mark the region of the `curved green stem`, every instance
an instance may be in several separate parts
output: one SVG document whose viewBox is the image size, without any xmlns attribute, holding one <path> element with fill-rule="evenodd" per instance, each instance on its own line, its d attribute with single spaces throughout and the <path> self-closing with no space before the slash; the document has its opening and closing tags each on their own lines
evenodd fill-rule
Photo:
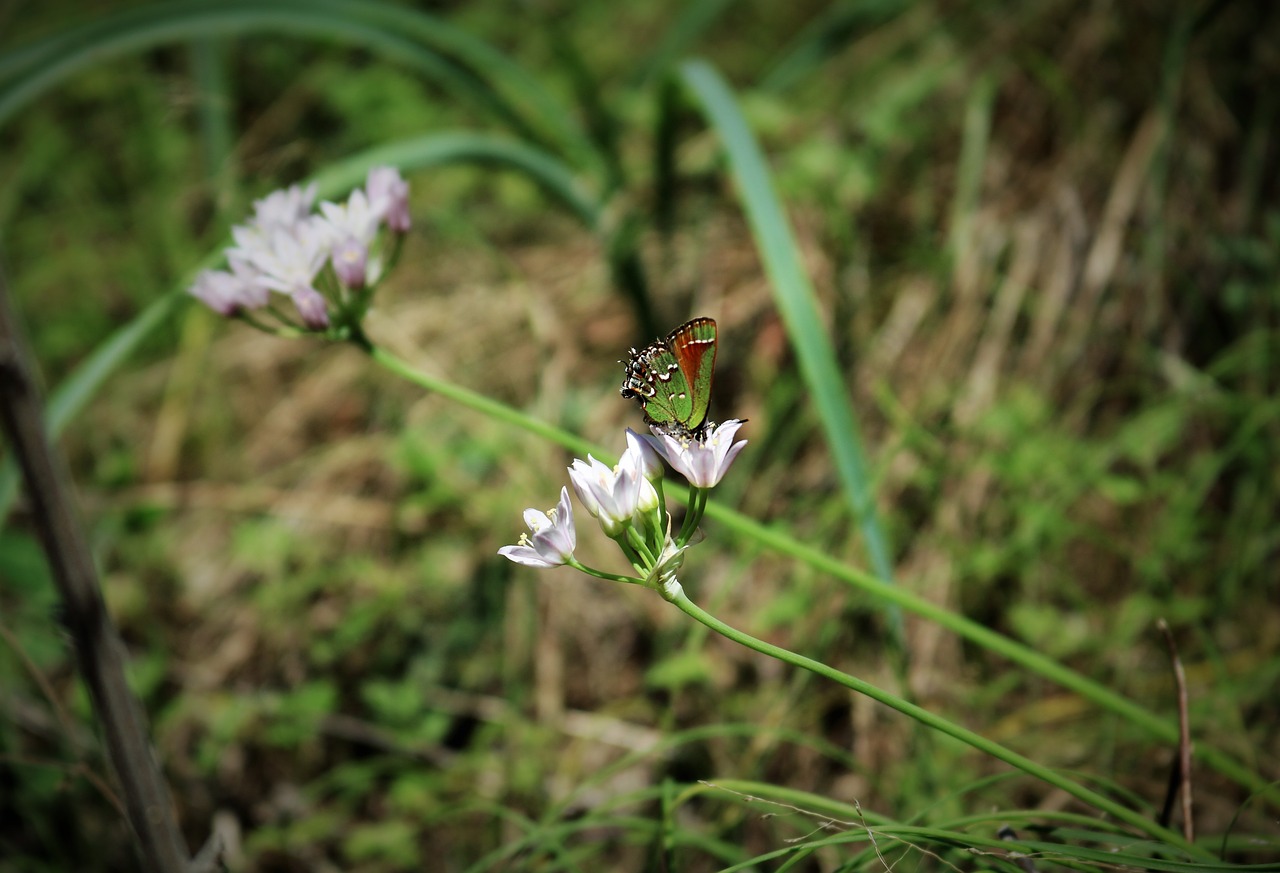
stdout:
<svg viewBox="0 0 1280 873">
<path fill-rule="evenodd" d="M 610 573 L 589 567 L 579 562 L 574 558 L 570 557 L 565 563 L 565 565 L 591 576 L 608 581 L 620 582 L 630 584 L 643 584 L 643 580 L 634 577 Z"/>
<path fill-rule="evenodd" d="M 693 535 L 706 509 L 708 497 L 708 489 L 698 488 L 691 488 L 689 493 L 688 508 L 681 530 L 676 540 L 679 545 L 685 545 Z"/>
<path fill-rule="evenodd" d="M 627 554 L 628 558 L 635 567 L 651 568 L 656 562 L 656 557 L 643 536 L 633 526 L 628 528 L 622 536 L 614 538 Z"/>
<path fill-rule="evenodd" d="M 1100 708 L 1111 712 L 1155 738 L 1171 744 L 1179 741 L 1177 722 L 1159 716 L 1106 686 L 1013 639 L 902 587 L 888 582 L 833 557 L 829 553 L 799 541 L 792 532 L 780 527 L 764 524 L 717 503 L 707 506 L 707 515 L 755 545 L 786 555 L 861 590 L 868 596 L 893 602 L 911 612 L 1084 698 Z M 1205 743 L 1197 743 L 1195 753 L 1197 759 L 1236 782 L 1257 792 L 1276 808 L 1280 808 L 1280 789 L 1218 748 Z"/>
<path fill-rule="evenodd" d="M 438 394 L 507 424 L 511 424 L 566 447 L 582 455 L 600 451 L 588 441 L 570 432 L 538 420 L 518 410 L 444 379 L 435 377 L 417 369 L 379 346 L 359 346 L 366 351 L 374 361 L 413 384 Z"/>
<path fill-rule="evenodd" d="M 678 582 L 673 581 L 662 588 L 663 596 L 692 618 L 737 643 L 796 667 L 805 669 L 882 703 L 935 730 L 939 731 L 1064 791 L 1095 808 L 1111 815 L 1154 839 L 1176 847 L 1194 856 L 1213 857 L 1201 849 L 1193 846 L 1176 833 L 1149 820 L 1144 816 L 1004 746 L 862 680 L 814 660 L 755 638 L 728 625 L 701 609 L 689 599 Z"/>
<path fill-rule="evenodd" d="M 821 550 L 801 543 L 791 532 L 776 526 L 765 525 L 718 503 L 706 503 L 705 513 L 742 539 L 786 555 L 863 591 L 868 596 L 893 602 L 931 622 L 1062 687 L 1079 694 L 1099 708 L 1114 713 L 1158 740 L 1178 742 L 1178 727 L 1118 693 L 1035 650 L 914 593 L 840 561 Z M 520 411 L 446 381 L 424 374 L 385 350 L 374 347 L 366 350 L 376 362 L 420 387 L 437 392 L 472 409 L 545 438 L 583 456 L 590 453 L 605 461 L 611 454 L 572 433 L 540 421 Z M 1255 792 L 1280 809 L 1280 792 L 1270 782 L 1221 750 L 1206 743 L 1196 745 L 1197 760 Z M 677 495 L 685 490 L 674 483 L 670 488 Z"/>
<path fill-rule="evenodd" d="M 662 485 L 662 480 L 660 479 L 654 483 L 659 497 L 659 501 L 660 527 L 657 533 L 658 538 L 664 540 L 670 531 L 671 523 L 671 517 L 667 507 L 665 491 Z"/>
</svg>

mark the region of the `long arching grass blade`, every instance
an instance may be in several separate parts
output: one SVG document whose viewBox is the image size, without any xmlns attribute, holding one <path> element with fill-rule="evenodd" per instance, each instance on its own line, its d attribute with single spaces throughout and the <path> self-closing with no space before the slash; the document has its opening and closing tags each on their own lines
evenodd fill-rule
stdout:
<svg viewBox="0 0 1280 873">
<path fill-rule="evenodd" d="M 832 56 L 845 48 L 859 31 L 869 31 L 884 24 L 910 7 L 904 0 L 878 0 L 878 2 L 836 3 L 829 6 L 815 17 L 792 41 L 780 57 L 759 81 L 759 87 L 764 90 L 783 91 L 822 68 Z"/>
<path fill-rule="evenodd" d="M 482 83 L 451 61 L 402 37 L 347 19 L 315 13 L 309 14 L 265 9 L 201 11 L 185 16 L 175 14 L 85 48 L 74 54 L 58 57 L 0 91 L 0 123 L 7 121 L 23 106 L 63 80 L 107 55 L 118 55 L 175 41 L 183 41 L 203 36 L 230 36 L 247 33 L 278 32 L 311 37 L 326 37 L 366 46 L 384 56 L 405 64 L 437 82 L 469 104 L 482 107 L 521 134 L 532 134 L 515 111 Z"/>
<path fill-rule="evenodd" d="M 345 161 L 329 166 L 314 178 L 323 190 L 339 191 L 361 183 L 369 168 L 381 164 L 391 164 L 404 169 L 419 169 L 453 163 L 483 164 L 503 167 L 524 173 L 546 193 L 566 207 L 590 229 L 598 232 L 604 228 L 600 203 L 590 195 L 575 173 L 565 164 L 546 152 L 521 142 L 489 134 L 458 131 L 431 134 L 374 148 Z"/>
<path fill-rule="evenodd" d="M 420 72 L 454 94 L 466 104 L 480 107 L 521 135 L 537 142 L 540 137 L 522 113 L 483 79 L 479 73 L 420 42 L 422 26 L 412 32 L 418 39 L 369 18 L 371 5 L 346 3 L 302 4 L 292 0 L 277 0 L 269 4 L 193 2 L 165 4 L 96 21 L 47 39 L 42 45 L 20 51 L 17 62 L 0 63 L 7 82 L 0 89 L 0 125 L 25 105 L 70 76 L 105 59 L 175 41 L 263 32 L 278 32 L 361 45 Z"/>
<path fill-rule="evenodd" d="M 763 155 L 723 79 L 704 61 L 692 61 L 681 65 L 681 76 L 720 137 L 731 163 L 731 170 L 802 373 L 813 398 L 848 501 L 861 529 L 873 570 L 881 579 L 892 581 L 892 562 L 889 545 L 879 520 L 856 417 L 827 332 L 822 323 L 811 282 L 800 261 L 799 250 L 783 208 L 774 189 Z M 901 615 L 894 611 L 893 624 L 900 634 Z"/>
<path fill-rule="evenodd" d="M 734 0 L 696 0 L 684 5 L 672 24 L 665 31 L 657 46 L 649 53 L 631 76 L 632 85 L 643 86 L 662 74 L 679 58 L 688 53 L 691 47 L 711 26 L 731 4 Z"/>
<path fill-rule="evenodd" d="M 559 147 L 570 162 L 602 165 L 604 158 L 597 150 L 567 105 L 541 85 L 538 77 L 483 40 L 435 16 L 401 6 L 352 0 L 275 0 L 305 6 L 314 5 L 342 11 L 392 30 L 410 35 L 446 54 L 461 61 L 481 75 L 511 105 L 525 108 L 523 115 L 536 130 L 543 132 Z"/>
<path fill-rule="evenodd" d="M 1174 721 L 1160 717 L 1107 687 L 1029 647 L 899 586 L 842 562 L 821 550 L 802 543 L 791 533 L 759 522 L 711 501 L 705 514 L 737 532 L 743 540 L 787 554 L 808 565 L 949 630 L 1025 669 L 1080 695 L 1101 709 L 1114 713 L 1153 737 L 1168 743 L 1177 743 L 1178 727 Z M 1270 784 L 1262 777 L 1227 754 L 1206 743 L 1196 745 L 1197 759 L 1225 776 L 1265 797 L 1275 808 L 1280 808 L 1280 784 Z"/>
</svg>

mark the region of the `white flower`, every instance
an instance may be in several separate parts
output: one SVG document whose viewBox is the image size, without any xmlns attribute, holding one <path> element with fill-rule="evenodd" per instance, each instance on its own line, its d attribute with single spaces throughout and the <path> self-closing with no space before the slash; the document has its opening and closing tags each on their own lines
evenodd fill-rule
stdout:
<svg viewBox="0 0 1280 873">
<path fill-rule="evenodd" d="M 354 238 L 366 245 L 374 240 L 383 213 L 364 191 L 358 189 L 353 191 L 345 203 L 337 204 L 326 201 L 320 203 L 320 209 L 323 216 L 322 220 L 328 227 L 332 239 Z"/>
<path fill-rule="evenodd" d="M 313 329 L 323 329 L 329 325 L 326 300 L 312 285 L 330 253 L 331 243 L 328 227 L 319 216 L 311 216 L 288 227 L 277 227 L 269 230 L 253 226 L 236 226 L 231 230 L 238 247 L 227 250 L 228 259 L 236 273 L 262 287 L 291 296 L 307 326 Z"/>
<path fill-rule="evenodd" d="M 270 293 L 270 289 L 262 283 L 262 277 L 256 270 L 241 259 L 233 257 L 228 251 L 228 261 L 232 273 L 242 284 L 242 292 L 245 296 L 246 305 L 250 308 L 261 308 L 268 304 Z"/>
<path fill-rule="evenodd" d="M 188 292 L 219 314 L 225 316 L 231 316 L 246 310 L 259 308 L 267 303 L 267 292 L 243 276 L 223 271 L 204 270 L 197 277 Z"/>
<path fill-rule="evenodd" d="M 654 427 L 654 436 L 645 438 L 669 463 L 695 487 L 710 488 L 717 485 L 747 441 L 733 442 L 733 437 L 744 422 L 739 420 L 729 420 L 715 427 L 698 439 L 688 436 L 674 436 Z"/>
<path fill-rule="evenodd" d="M 518 544 L 501 547 L 497 553 L 516 563 L 539 568 L 549 568 L 562 565 L 572 556 L 576 546 L 576 532 L 567 488 L 562 486 L 560 498 L 556 507 L 546 513 L 532 508 L 525 510 L 524 519 L 532 534 L 522 534 Z"/>
<path fill-rule="evenodd" d="M 372 277 L 367 275 L 369 248 L 353 237 L 348 237 L 333 247 L 332 256 L 332 263 L 335 273 L 344 286 L 351 289 L 359 289 L 376 281 L 376 275 Z"/>
<path fill-rule="evenodd" d="M 588 455 L 587 463 L 575 458 L 568 471 L 575 491 L 590 514 L 598 519 L 607 536 L 616 536 L 631 523 L 632 518 L 639 512 L 650 511 L 657 506 L 657 495 L 652 485 L 643 475 L 634 456 L 627 452 L 617 467 L 612 468 Z"/>
<path fill-rule="evenodd" d="M 325 232 L 333 243 L 332 262 L 339 279 L 349 288 L 360 288 L 377 283 L 382 266 L 376 261 L 369 263 L 369 248 L 376 236 L 382 217 L 381 211 L 362 190 L 355 190 L 343 205 L 324 201 L 320 205 Z"/>
<path fill-rule="evenodd" d="M 327 301 L 322 294 L 310 287 L 297 289 L 291 296 L 298 311 L 305 325 L 312 330 L 323 330 L 329 327 L 330 323 Z"/>
<path fill-rule="evenodd" d="M 632 453 L 637 457 L 639 466 L 646 479 L 651 482 L 656 482 L 664 476 L 664 468 L 661 457 L 647 439 L 631 429 L 626 429 L 627 452 Z"/>
<path fill-rule="evenodd" d="M 304 188 L 294 185 L 289 188 L 275 191 L 254 203 L 255 214 L 250 224 L 266 232 L 278 229 L 287 229 L 306 219 L 309 214 L 317 192 L 316 184 L 312 183 Z"/>
<path fill-rule="evenodd" d="M 290 295 L 301 289 L 310 287 L 329 254 L 330 239 L 326 227 L 315 216 L 308 220 L 295 223 L 292 227 L 267 230 L 242 226 L 235 227 L 231 230 L 238 247 L 228 250 L 228 259 L 236 259 L 257 273 L 263 286 Z"/>
<path fill-rule="evenodd" d="M 635 513 L 641 515 L 653 512 L 659 505 L 659 496 L 653 483 L 662 477 L 661 463 L 655 452 L 636 435 L 627 433 L 628 447 L 619 462 L 619 468 L 627 471 L 638 480 L 639 491 Z M 651 464 L 658 465 L 657 477 L 651 477 L 649 473 Z"/>
<path fill-rule="evenodd" d="M 385 219 L 389 229 L 398 233 L 403 233 L 409 230 L 411 222 L 408 204 L 408 183 L 401 177 L 396 167 L 382 166 L 371 169 L 367 177 L 366 188 L 368 199 Z"/>
</svg>

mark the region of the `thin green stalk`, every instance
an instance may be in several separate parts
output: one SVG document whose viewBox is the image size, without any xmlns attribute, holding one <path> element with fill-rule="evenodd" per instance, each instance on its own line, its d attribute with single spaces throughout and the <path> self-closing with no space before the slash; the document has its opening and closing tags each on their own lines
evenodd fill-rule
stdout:
<svg viewBox="0 0 1280 873">
<path fill-rule="evenodd" d="M 1178 727 L 1173 721 L 1160 717 L 1110 689 L 1032 649 L 964 617 L 799 542 L 792 533 L 780 527 L 764 525 L 716 502 L 708 502 L 705 514 L 744 540 L 793 558 L 861 590 L 868 595 L 894 603 L 1023 668 L 1085 698 L 1102 710 L 1110 711 L 1156 739 L 1170 743 L 1178 742 Z M 101 385 L 106 375 L 158 324 L 171 315 L 172 308 L 188 296 L 177 292 L 156 301 L 92 357 L 72 379 L 61 385 L 48 409 L 50 431 L 59 433 Z M 584 457 L 588 453 L 609 461 L 610 453 L 574 434 L 447 381 L 426 375 L 381 348 L 366 349 L 374 361 L 427 391 L 435 391 L 467 407 L 550 440 Z M 1280 805 L 1280 789 L 1230 756 L 1207 743 L 1197 743 L 1196 759 L 1275 805 Z M 7 506 L 17 485 L 11 463 L 0 472 L 0 506 Z M 687 497 L 687 490 L 671 482 L 664 485 L 677 500 Z M 364 173 L 364 167 L 352 165 L 353 177 Z"/>
<path fill-rule="evenodd" d="M 800 251 L 764 156 L 727 84 L 713 67 L 703 61 L 687 61 L 678 68 L 683 81 L 720 138 L 780 314 L 823 429 L 842 489 L 858 524 L 872 569 L 886 582 L 892 582 L 893 554 L 875 503 L 872 478 L 861 439 L 861 429 L 818 304 L 817 295 L 800 258 Z M 906 687 L 905 634 L 900 610 L 891 604 L 886 611 L 892 643 L 896 649 L 895 667 L 901 684 Z"/>
<path fill-rule="evenodd" d="M 657 556 L 642 536 L 637 532 L 635 527 L 629 527 L 625 537 L 615 538 L 623 548 L 633 566 L 651 567 L 657 563 Z"/>
<path fill-rule="evenodd" d="M 898 586 L 839 561 L 822 551 L 805 545 L 783 528 L 767 526 L 720 504 L 707 502 L 705 513 L 745 540 L 797 560 L 856 587 L 875 598 L 885 599 L 1085 698 L 1098 707 L 1113 713 L 1157 739 L 1176 744 L 1178 737 L 1177 724 L 1152 713 L 1127 698 L 1024 645 Z M 369 351 L 374 360 L 426 390 L 434 390 L 469 407 L 551 440 L 579 454 L 590 454 L 607 461 L 611 454 L 573 434 L 455 385 L 423 374 L 384 350 L 374 348 Z M 1280 804 L 1276 787 L 1225 753 L 1205 743 L 1197 743 L 1196 759 L 1274 804 Z M 687 495 L 687 490 L 673 483 L 666 486 L 677 500 Z"/>
<path fill-rule="evenodd" d="M 583 181 L 575 170 L 546 151 L 520 141 L 488 133 L 449 130 L 397 141 L 362 152 L 350 159 L 333 163 L 312 178 L 324 192 L 360 184 L 369 168 L 381 164 L 389 164 L 408 170 L 458 163 L 496 166 L 520 172 L 552 198 L 566 207 L 592 232 L 603 235 L 606 231 L 602 204 L 597 193 Z"/>
<path fill-rule="evenodd" d="M 518 109 L 485 82 L 453 60 L 393 30 L 373 25 L 352 14 L 356 10 L 332 11 L 286 3 L 250 6 L 245 4 L 161 3 L 145 10 L 154 13 L 146 20 L 131 19 L 129 25 L 119 29 L 110 18 L 83 27 L 90 36 L 74 38 L 70 52 L 36 54 L 33 65 L 11 81 L 0 82 L 0 124 L 9 119 L 23 106 L 85 67 L 101 63 L 103 59 L 173 41 L 266 32 L 333 39 L 365 46 L 377 54 L 412 67 L 459 96 L 466 104 L 484 108 L 522 136 L 539 141 Z"/>
<path fill-rule="evenodd" d="M 689 495 L 688 507 L 683 525 L 676 539 L 679 544 L 687 543 L 692 536 L 705 511 L 708 499 L 708 489 L 692 489 Z"/>
<path fill-rule="evenodd" d="M 377 346 L 362 346 L 374 361 L 413 384 L 438 394 L 499 421 L 517 426 L 546 439 L 560 444 L 579 454 L 591 453 L 598 450 L 590 442 L 562 429 L 533 418 L 520 411 L 449 381 L 429 375 Z"/>
<path fill-rule="evenodd" d="M 633 88 L 642 88 L 664 73 L 682 56 L 688 53 L 693 44 L 706 34 L 733 2 L 733 0 L 692 0 L 692 2 L 681 4 L 670 25 L 664 30 L 660 40 L 628 77 Z"/>
<path fill-rule="evenodd" d="M 833 558 L 825 552 L 801 543 L 787 530 L 762 524 L 731 509 L 712 503 L 707 506 L 707 515 L 759 546 L 787 554 L 816 569 L 848 583 L 875 598 L 887 600 L 972 642 L 979 646 L 1080 695 L 1102 709 L 1109 710 L 1154 737 L 1169 743 L 1178 742 L 1178 728 L 1175 721 L 1158 716 L 1118 693 L 1027 646 L 902 588 Z M 1220 750 L 1207 744 L 1197 743 L 1195 752 L 1197 759 L 1236 782 L 1257 792 L 1275 806 L 1280 804 L 1280 791 L 1266 780 Z"/>
<path fill-rule="evenodd" d="M 691 617 L 734 642 L 793 666 L 805 669 L 882 703 L 937 731 L 941 732 L 1029 774 L 1126 823 L 1145 834 L 1195 856 L 1213 857 L 1204 850 L 1188 843 L 1178 834 L 1153 822 L 1146 817 L 1004 746 L 862 680 L 814 660 L 755 638 L 728 625 L 703 610 L 690 600 L 678 583 L 673 582 L 663 588 L 663 596 Z"/>
</svg>

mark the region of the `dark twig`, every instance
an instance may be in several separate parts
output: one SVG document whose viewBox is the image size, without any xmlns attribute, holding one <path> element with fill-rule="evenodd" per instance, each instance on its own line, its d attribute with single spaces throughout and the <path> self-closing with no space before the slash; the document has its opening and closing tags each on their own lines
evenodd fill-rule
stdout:
<svg viewBox="0 0 1280 873">
<path fill-rule="evenodd" d="M 1037 873 L 1037 869 L 1032 859 L 1023 854 L 1011 851 L 1010 856 L 1026 873 Z M 997 832 L 997 836 L 1003 841 L 1018 841 L 1018 834 L 1008 825 L 1006 824 L 1001 826 Z"/>
<path fill-rule="evenodd" d="M 189 858 L 177 824 L 173 804 L 150 745 L 142 710 L 125 681 L 123 645 L 105 607 L 94 562 L 74 505 L 62 458 L 52 450 L 45 428 L 40 395 L 2 273 L 0 277 L 0 415 L 14 457 L 24 473 L 33 518 L 62 600 L 66 626 L 74 641 L 80 668 L 102 725 L 110 759 L 120 781 L 129 820 L 135 834 L 146 869 L 158 873 L 181 873 L 188 868 Z"/>
<path fill-rule="evenodd" d="M 1179 724 L 1179 739 L 1178 756 L 1170 779 L 1169 790 L 1162 814 L 1167 825 L 1173 801 L 1174 793 L 1180 785 L 1183 833 L 1188 844 L 1194 841 L 1191 768 L 1192 749 L 1188 710 L 1188 697 L 1185 674 L 1170 627 L 1162 617 L 1156 624 L 1164 636 L 1170 654 L 1176 688 Z"/>
</svg>

